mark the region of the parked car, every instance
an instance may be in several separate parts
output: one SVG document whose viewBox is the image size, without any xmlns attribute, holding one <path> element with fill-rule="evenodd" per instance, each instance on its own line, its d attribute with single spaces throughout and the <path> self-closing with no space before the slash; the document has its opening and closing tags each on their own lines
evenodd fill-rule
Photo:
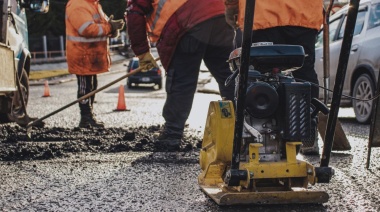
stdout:
<svg viewBox="0 0 380 212">
<path fill-rule="evenodd" d="M 375 90 L 379 73 L 380 65 L 380 0 L 361 0 L 357 17 L 347 69 L 343 89 L 343 95 L 352 96 L 359 99 L 369 99 L 374 97 Z M 330 53 L 330 89 L 333 90 L 335 81 L 344 30 L 346 23 L 348 9 L 347 5 L 330 17 L 329 27 Z M 354 100 L 342 95 L 342 106 L 352 106 L 355 112 L 356 120 L 360 123 L 369 123 L 371 119 L 372 105 L 372 101 L 360 101 Z M 320 85 L 323 85 L 323 31 L 319 32 L 316 43 L 315 66 Z M 322 97 L 324 92 L 320 89 L 320 97 Z M 331 93 L 330 98 L 333 97 Z"/>
<path fill-rule="evenodd" d="M 128 88 L 132 88 L 133 83 L 136 87 L 140 84 L 150 84 L 157 85 L 158 89 L 162 89 L 162 73 L 160 69 L 158 68 L 153 68 L 145 72 L 139 72 L 127 78 L 127 84 Z M 127 70 L 128 73 L 135 69 L 139 68 L 139 60 L 137 57 L 133 57 L 130 61 Z"/>
</svg>

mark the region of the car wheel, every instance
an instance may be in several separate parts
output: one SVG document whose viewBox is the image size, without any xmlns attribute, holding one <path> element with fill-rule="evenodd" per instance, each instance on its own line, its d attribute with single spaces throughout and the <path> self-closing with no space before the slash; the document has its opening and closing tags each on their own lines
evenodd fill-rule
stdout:
<svg viewBox="0 0 380 212">
<path fill-rule="evenodd" d="M 375 90 L 375 86 L 372 79 L 371 78 L 368 74 L 362 74 L 356 81 L 353 90 L 353 96 L 357 99 L 368 99 L 373 98 Z M 372 108 L 373 106 L 372 101 L 363 101 L 353 100 L 352 103 L 356 118 L 356 120 L 360 123 L 364 124 L 368 124 L 370 122 L 372 113 Z"/>
<path fill-rule="evenodd" d="M 25 116 L 25 114 L 24 110 L 22 106 L 21 97 L 19 94 L 18 90 L 17 90 L 11 94 L 8 103 L 8 111 L 6 114 L 2 114 L 1 117 L 1 122 L 11 122 L 16 121 L 16 120 Z M 20 78 L 21 88 L 20 88 L 23 95 L 24 99 L 25 106 L 27 106 L 29 94 L 29 79 L 26 71 L 23 68 Z"/>
</svg>

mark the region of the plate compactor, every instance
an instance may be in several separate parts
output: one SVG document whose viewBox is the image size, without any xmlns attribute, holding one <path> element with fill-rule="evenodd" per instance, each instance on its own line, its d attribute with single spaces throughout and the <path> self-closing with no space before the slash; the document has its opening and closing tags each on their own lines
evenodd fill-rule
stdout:
<svg viewBox="0 0 380 212">
<path fill-rule="evenodd" d="M 296 82 L 292 76 L 286 73 L 289 69 L 302 66 L 304 57 L 304 52 L 302 46 L 277 45 L 251 46 L 250 53 L 251 67 L 248 72 L 248 79 L 245 102 L 243 112 L 243 129 L 241 134 L 234 134 L 236 118 L 233 102 L 223 100 L 211 102 L 208 111 L 200 157 L 201 173 L 198 180 L 199 184 L 204 192 L 221 205 L 245 204 L 324 203 L 329 199 L 326 192 L 307 190 L 308 184 L 312 184 L 329 181 L 332 173 L 331 168 L 315 167 L 306 161 L 298 160 L 296 157 L 302 143 L 313 142 L 316 135 L 316 117 L 319 111 L 328 112 L 327 108 L 317 99 L 310 100 L 310 83 Z M 235 68 L 240 60 L 241 49 L 237 49 L 231 54 L 230 62 Z"/>
<path fill-rule="evenodd" d="M 200 164 L 202 171 L 198 178 L 198 183 L 203 191 L 219 205 L 261 204 L 322 203 L 327 202 L 329 197 L 326 192 L 308 189 L 309 184 L 322 183 L 328 183 L 333 175 L 333 169 L 329 167 L 316 167 L 306 161 L 296 158 L 301 146 L 315 141 L 317 122 L 317 116 L 319 112 L 327 114 L 329 109 L 317 99 L 311 99 L 311 84 L 307 82 L 296 82 L 290 71 L 295 70 L 303 65 L 305 54 L 302 46 L 290 45 L 274 45 L 270 43 L 260 43 L 251 45 L 251 31 L 246 29 L 243 33 L 243 43 L 242 48 L 235 49 L 230 55 L 229 62 L 233 73 L 226 83 L 235 80 L 236 84 L 235 101 L 220 100 L 211 102 L 209 106 L 200 156 Z M 252 26 L 253 14 L 245 19 L 245 24 Z"/>
</svg>

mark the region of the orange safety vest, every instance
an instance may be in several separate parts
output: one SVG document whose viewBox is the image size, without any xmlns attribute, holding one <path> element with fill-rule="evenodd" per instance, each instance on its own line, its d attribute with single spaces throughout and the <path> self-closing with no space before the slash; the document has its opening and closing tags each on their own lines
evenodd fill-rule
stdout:
<svg viewBox="0 0 380 212">
<path fill-rule="evenodd" d="M 80 75 L 92 75 L 110 71 L 110 57 L 108 45 L 108 36 L 111 30 L 111 26 L 108 22 L 108 18 L 104 13 L 101 6 L 97 0 L 70 0 L 66 7 L 66 15 L 65 19 L 66 29 L 66 50 L 68 69 L 70 73 Z"/>
<path fill-rule="evenodd" d="M 164 27 L 167 21 L 187 0 L 153 0 L 152 7 L 153 5 L 153 12 L 147 16 L 147 27 L 151 42 L 157 42 L 160 37 L 162 30 Z"/>
<path fill-rule="evenodd" d="M 257 30 L 280 26 L 297 26 L 315 29 L 318 30 L 320 29 L 323 23 L 323 0 L 260 0 L 255 2 L 254 20 L 254 24 L 253 29 Z M 239 26 L 243 29 L 245 7 L 246 1 L 239 0 L 239 11 L 238 20 Z"/>
</svg>

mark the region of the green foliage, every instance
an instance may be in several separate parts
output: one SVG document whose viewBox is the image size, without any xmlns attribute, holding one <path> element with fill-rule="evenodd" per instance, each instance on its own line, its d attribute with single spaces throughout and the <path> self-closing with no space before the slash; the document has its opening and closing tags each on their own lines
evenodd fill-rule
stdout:
<svg viewBox="0 0 380 212">
<path fill-rule="evenodd" d="M 68 1 L 69 0 L 50 0 L 50 8 L 48 13 L 44 14 L 38 14 L 28 11 L 27 12 L 28 26 L 29 36 L 40 36 L 44 35 L 57 37 L 61 35 L 65 35 L 65 7 Z M 99 0 L 102 6 L 105 13 L 109 15 L 113 14 L 115 19 L 124 19 L 124 13 L 126 6 L 126 0 Z"/>
</svg>

